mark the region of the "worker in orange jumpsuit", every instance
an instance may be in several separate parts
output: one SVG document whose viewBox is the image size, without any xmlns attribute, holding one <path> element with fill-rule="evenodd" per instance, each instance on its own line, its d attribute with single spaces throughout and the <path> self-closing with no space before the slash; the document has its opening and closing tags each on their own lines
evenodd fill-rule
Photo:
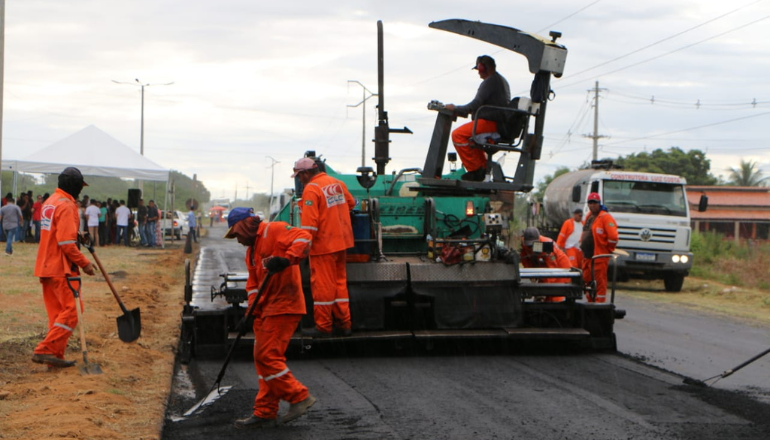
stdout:
<svg viewBox="0 0 770 440">
<path fill-rule="evenodd" d="M 75 361 L 65 361 L 64 354 L 69 339 L 78 322 L 76 307 L 82 304 L 77 305 L 72 291 L 67 284 L 67 277 L 79 276 L 79 267 L 87 274 L 92 276 L 95 272 L 94 266 L 78 248 L 79 210 L 76 202 L 83 187 L 87 185 L 80 171 L 73 167 L 67 167 L 58 177 L 58 187 L 42 206 L 41 235 L 34 272 L 35 276 L 40 278 L 44 301 L 48 317 L 48 331 L 43 341 L 38 344 L 34 350 L 32 361 L 60 368 L 73 366 Z"/>
<path fill-rule="evenodd" d="M 572 266 L 567 256 L 554 242 L 553 252 L 549 253 L 538 253 L 533 250 L 533 244 L 537 241 L 545 243 L 553 242 L 553 240 L 540 234 L 538 229 L 534 227 L 527 227 L 522 234 L 522 246 L 520 254 L 522 265 L 526 268 L 557 268 L 568 269 Z M 543 278 L 542 283 L 570 283 L 570 280 L 566 278 Z M 562 302 L 566 298 L 562 296 L 551 296 L 544 299 L 545 302 Z"/>
<path fill-rule="evenodd" d="M 583 254 L 580 248 L 580 240 L 583 230 L 582 220 L 583 222 L 583 210 L 578 208 L 573 211 L 573 216 L 564 222 L 557 238 L 556 244 L 565 252 L 569 259 L 572 267 L 582 269 Z"/>
<path fill-rule="evenodd" d="M 470 103 L 463 105 L 446 104 L 445 108 L 459 115 L 471 114 L 476 123 L 476 138 L 472 140 L 474 121 L 466 123 L 456 128 L 452 133 L 452 141 L 459 156 L 467 172 L 461 176 L 461 180 L 478 181 L 483 181 L 486 174 L 486 155 L 483 150 L 471 147 L 474 140 L 497 136 L 497 122 L 477 117 L 477 110 L 484 105 L 507 107 L 510 103 L 510 91 L 508 82 L 501 74 L 496 71 L 496 64 L 494 59 L 487 55 L 478 56 L 473 69 L 478 71 L 479 77 L 483 80 L 474 98 Z"/>
<path fill-rule="evenodd" d="M 592 299 L 590 295 L 586 295 L 587 300 L 591 302 L 602 303 L 606 302 L 607 276 L 609 257 L 592 258 L 597 255 L 610 254 L 616 249 L 618 241 L 617 223 L 604 205 L 601 204 L 601 196 L 595 192 L 588 195 L 587 202 L 590 213 L 583 225 L 583 234 L 581 240 L 581 248 L 584 254 L 583 271 L 583 278 L 586 284 L 595 281 L 596 285 L 596 299 Z M 592 259 L 594 263 L 593 276 L 591 269 Z"/>
<path fill-rule="evenodd" d="M 353 232 L 349 213 L 355 207 L 355 201 L 344 183 L 320 171 L 312 158 L 302 158 L 295 163 L 293 177 L 297 177 L 304 187 L 300 204 L 301 228 L 310 232 L 312 239 L 310 254 L 311 286 L 314 303 L 314 313 L 315 329 L 304 332 L 314 337 L 330 337 L 334 329 L 340 336 L 349 336 L 351 332 L 351 321 L 346 271 L 346 250 L 354 245 Z"/>
<path fill-rule="evenodd" d="M 281 420 L 284 425 L 304 414 L 316 401 L 305 386 L 296 379 L 287 366 L 285 353 L 292 335 L 297 328 L 301 318 L 306 312 L 298 262 L 307 256 L 310 240 L 310 233 L 278 221 L 264 224 L 252 209 L 239 207 L 232 210 L 227 219 L 229 228 L 224 238 L 236 238 L 239 243 L 248 247 L 245 258 L 249 276 L 246 283 L 250 307 L 255 299 L 262 283 L 268 272 L 272 274 L 254 309 L 253 329 L 255 336 L 253 355 L 255 367 L 259 378 L 259 388 L 251 415 L 235 422 L 237 428 L 259 428 L 277 426 L 280 399 L 289 402 L 291 407 Z"/>
</svg>

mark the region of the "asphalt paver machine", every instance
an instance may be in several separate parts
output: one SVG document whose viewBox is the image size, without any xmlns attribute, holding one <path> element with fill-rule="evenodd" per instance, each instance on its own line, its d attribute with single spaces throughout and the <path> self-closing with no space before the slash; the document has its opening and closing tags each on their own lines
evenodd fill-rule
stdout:
<svg viewBox="0 0 770 440">
<path fill-rule="evenodd" d="M 506 26 L 456 19 L 430 23 L 430 27 L 487 42 L 527 57 L 529 72 L 534 75 L 529 97 L 516 97 L 505 107 L 486 106 L 477 110 L 476 118 L 497 120 L 499 137 L 477 141 L 473 148 L 482 148 L 489 157 L 485 181 L 465 181 L 460 178 L 464 170 L 456 166 L 457 154 L 447 151 L 452 125 L 459 115 L 433 100 L 427 106 L 437 117 L 424 164 L 386 174 L 391 133 L 412 133 L 408 128 L 391 129 L 384 106 L 383 50 L 382 23 L 378 21 L 378 124 L 375 130 L 375 168 L 361 167 L 351 174 L 338 173 L 329 162 L 312 150 L 305 153 L 330 175 L 343 181 L 358 202 L 351 215 L 356 245 L 348 251 L 347 271 L 354 336 L 313 341 L 297 332 L 293 344 L 333 344 L 371 340 L 426 341 L 465 339 L 542 340 L 549 339 L 572 340 L 586 347 L 615 350 L 614 321 L 625 314 L 612 303 L 598 304 L 584 302 L 585 287 L 579 269 L 525 269 L 519 265 L 517 234 L 511 231 L 515 194 L 532 191 L 535 166 L 541 155 L 547 103 L 554 96 L 550 86 L 551 76 L 562 76 L 568 49 L 555 41 L 562 35 L 552 31 L 550 40 Z M 226 296 L 232 307 L 213 311 L 189 303 L 184 313 L 189 350 L 196 354 L 226 351 L 228 337 L 243 310 L 245 273 L 223 274 L 223 283 L 212 294 Z M 276 218 L 299 226 L 302 186 L 297 180 L 293 197 Z M 312 301 L 307 266 L 302 270 L 308 314 L 303 320 L 303 327 L 312 327 Z M 519 157 L 512 176 L 506 176 L 496 154 Z M 564 297 L 564 301 L 552 302 L 549 298 Z"/>
</svg>

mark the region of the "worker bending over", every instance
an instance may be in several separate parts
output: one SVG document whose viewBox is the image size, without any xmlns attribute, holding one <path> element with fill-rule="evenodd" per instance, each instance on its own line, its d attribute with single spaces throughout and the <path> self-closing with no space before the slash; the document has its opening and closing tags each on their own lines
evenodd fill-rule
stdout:
<svg viewBox="0 0 770 440">
<path fill-rule="evenodd" d="M 239 243 L 247 247 L 246 260 L 248 275 L 246 286 L 250 307 L 257 296 L 258 290 L 269 271 L 273 274 L 264 289 L 254 310 L 253 330 L 255 335 L 253 358 L 259 381 L 259 388 L 251 416 L 235 421 L 236 428 L 255 428 L 276 426 L 280 399 L 290 403 L 290 408 L 280 422 L 285 424 L 303 415 L 316 401 L 305 386 L 296 379 L 286 365 L 285 353 L 292 335 L 297 328 L 301 318 L 306 312 L 298 262 L 306 256 L 310 243 L 310 234 L 280 221 L 264 223 L 248 208 L 239 207 L 232 210 L 227 219 L 229 228 L 224 238 L 236 238 Z"/>
<path fill-rule="evenodd" d="M 564 252 L 554 243 L 552 252 L 536 252 L 533 248 L 534 242 L 553 243 L 553 240 L 540 234 L 538 229 L 534 227 L 529 227 L 524 230 L 522 237 L 522 246 L 520 254 L 521 260 L 521 264 L 526 268 L 554 268 L 569 269 L 571 265 L 568 258 Z M 545 278 L 540 281 L 546 283 L 570 283 L 570 280 L 566 278 Z M 550 296 L 544 298 L 544 302 L 562 302 L 566 298 L 562 296 Z"/>
</svg>

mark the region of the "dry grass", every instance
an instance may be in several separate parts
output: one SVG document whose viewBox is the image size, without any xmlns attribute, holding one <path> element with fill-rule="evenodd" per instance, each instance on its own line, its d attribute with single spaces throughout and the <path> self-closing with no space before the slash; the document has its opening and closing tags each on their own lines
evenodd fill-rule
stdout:
<svg viewBox="0 0 770 440">
<path fill-rule="evenodd" d="M 93 277 L 83 275 L 82 295 L 85 306 L 84 318 L 89 361 L 100 365 L 105 374 L 81 376 L 77 368 L 49 371 L 47 367 L 32 363 L 30 358 L 35 345 L 45 336 L 47 321 L 39 280 L 32 275 L 38 246 L 14 243 L 14 256 L 1 259 L 0 310 L 0 439 L 60 438 L 119 439 L 158 438 L 168 397 L 178 336 L 179 316 L 183 301 L 184 261 L 183 246 L 178 243 L 165 250 L 117 247 L 96 248 L 96 252 L 128 309 L 139 307 L 142 315 L 142 336 L 135 343 L 125 344 L 118 339 L 115 318 L 123 314 L 100 273 Z M 65 357 L 83 363 L 77 329 L 69 343 Z"/>
<path fill-rule="evenodd" d="M 698 310 L 720 316 L 727 316 L 740 319 L 753 324 L 770 327 L 770 290 L 730 285 L 691 276 L 686 278 L 682 291 L 677 293 L 665 292 L 662 281 L 634 281 L 619 284 L 618 289 L 624 290 L 623 294 L 648 300 L 676 305 Z"/>
</svg>

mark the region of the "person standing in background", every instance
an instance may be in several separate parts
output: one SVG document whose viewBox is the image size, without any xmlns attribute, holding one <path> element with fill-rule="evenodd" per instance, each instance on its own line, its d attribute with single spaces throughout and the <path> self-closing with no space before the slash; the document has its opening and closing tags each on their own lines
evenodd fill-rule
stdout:
<svg viewBox="0 0 770 440">
<path fill-rule="evenodd" d="M 147 236 L 147 223 L 148 209 L 144 203 L 143 198 L 138 199 L 137 216 L 137 220 L 140 237 L 140 246 L 145 247 L 149 246 Z"/>
<path fill-rule="evenodd" d="M 583 221 L 583 210 L 578 208 L 573 211 L 573 216 L 564 222 L 557 238 L 556 244 L 565 252 L 569 259 L 572 267 L 582 268 L 583 255 L 579 245 L 583 230 L 582 219 Z"/>
<path fill-rule="evenodd" d="M 6 238 L 6 245 L 5 254 L 10 257 L 13 253 L 13 249 L 12 245 L 23 221 L 23 215 L 21 210 L 14 202 L 13 197 L 6 197 L 6 205 L 0 208 L 0 219 Z"/>
<path fill-rule="evenodd" d="M 85 213 L 88 230 L 90 237 L 90 242 L 92 246 L 98 245 L 99 239 L 99 218 L 101 214 L 98 201 L 94 199 L 91 199 L 90 204 L 86 209 Z"/>
<path fill-rule="evenodd" d="M 128 228 L 129 224 L 129 220 L 131 216 L 131 212 L 129 208 L 125 206 L 125 201 L 120 199 L 120 204 L 116 211 L 116 221 L 118 232 L 116 238 L 115 244 L 118 244 L 122 241 L 124 241 L 125 246 L 129 246 L 129 232 Z"/>
<path fill-rule="evenodd" d="M 197 229 L 197 218 L 195 212 L 195 206 L 191 205 L 190 209 L 187 215 L 188 227 L 188 234 L 190 234 L 193 241 L 197 243 L 197 239 L 196 235 Z"/>
<path fill-rule="evenodd" d="M 42 196 L 38 195 L 36 200 L 32 208 L 32 220 L 34 228 L 34 242 L 39 244 L 40 238 L 40 224 L 42 213 L 42 207 L 44 200 Z M 47 192 L 46 197 L 47 199 Z"/>
</svg>

